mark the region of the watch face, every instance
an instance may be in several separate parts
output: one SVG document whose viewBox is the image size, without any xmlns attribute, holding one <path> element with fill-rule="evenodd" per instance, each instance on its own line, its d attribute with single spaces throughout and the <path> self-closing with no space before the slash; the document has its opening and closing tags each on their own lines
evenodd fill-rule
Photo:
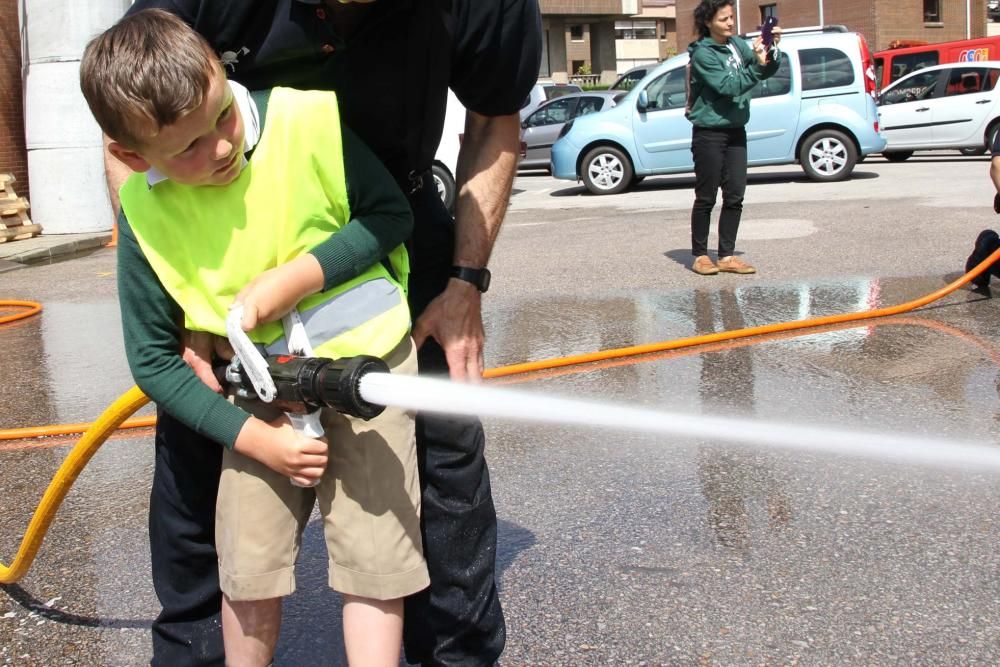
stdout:
<svg viewBox="0 0 1000 667">
<path fill-rule="evenodd" d="M 486 292 L 490 286 L 491 278 L 491 274 L 488 269 L 484 268 L 480 274 L 478 287 L 480 292 Z"/>
</svg>

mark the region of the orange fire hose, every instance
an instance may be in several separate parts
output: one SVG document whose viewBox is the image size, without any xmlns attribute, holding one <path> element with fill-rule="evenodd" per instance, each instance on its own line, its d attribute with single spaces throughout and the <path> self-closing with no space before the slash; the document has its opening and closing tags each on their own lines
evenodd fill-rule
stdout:
<svg viewBox="0 0 1000 667">
<path fill-rule="evenodd" d="M 6 310 L 12 308 L 25 308 L 25 311 L 15 313 L 10 315 L 0 316 L 0 324 L 5 324 L 29 317 L 39 313 L 42 309 L 41 304 L 32 301 L 10 300 L 0 300 L 0 310 Z"/>
<path fill-rule="evenodd" d="M 858 322 L 912 311 L 952 293 L 985 271 L 1000 258 L 998 249 L 972 270 L 943 288 L 917 299 L 899 305 L 855 313 L 827 316 L 735 330 L 546 360 L 509 365 L 486 370 L 484 378 L 496 378 L 606 360 L 635 356 L 781 332 L 800 331 L 807 329 L 850 322 Z M 0 584 L 16 583 L 27 572 L 58 509 L 73 483 L 86 464 L 101 445 L 134 412 L 148 403 L 148 399 L 137 387 L 133 387 L 114 402 L 88 430 L 72 449 L 52 480 L 32 518 L 17 554 L 10 567 L 0 563 Z M 67 426 L 56 427 L 63 434 Z M 0 440 L 8 432 L 0 431 Z"/>
</svg>

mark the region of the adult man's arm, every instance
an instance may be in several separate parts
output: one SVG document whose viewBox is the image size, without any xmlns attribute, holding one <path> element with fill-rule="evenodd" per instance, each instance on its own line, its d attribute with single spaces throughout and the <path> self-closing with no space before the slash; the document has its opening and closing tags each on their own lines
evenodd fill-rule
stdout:
<svg viewBox="0 0 1000 667">
<path fill-rule="evenodd" d="M 486 116 L 468 110 L 464 138 L 458 157 L 456 180 L 458 191 L 455 213 L 456 225 L 454 265 L 478 268 L 486 266 L 507 208 L 516 171 L 520 126 L 519 115 Z M 444 291 L 429 304 L 414 325 L 413 336 L 418 346 L 431 336 L 444 348 L 451 379 L 479 382 L 484 368 L 483 356 L 484 334 L 481 309 L 481 295 L 473 284 L 452 277 Z"/>
</svg>

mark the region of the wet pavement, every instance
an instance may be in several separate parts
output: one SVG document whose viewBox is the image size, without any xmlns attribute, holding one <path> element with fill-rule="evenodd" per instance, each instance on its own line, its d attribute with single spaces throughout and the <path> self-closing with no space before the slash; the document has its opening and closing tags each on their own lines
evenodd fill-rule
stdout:
<svg viewBox="0 0 1000 667">
<path fill-rule="evenodd" d="M 509 639 L 502 665 L 1000 664 L 1000 473 L 983 469 L 936 468 L 805 452 L 728 446 L 720 432 L 689 438 L 487 420 L 488 453 L 500 524 L 498 564 Z M 684 233 L 670 214 L 604 211 L 589 202 L 590 227 L 571 211 L 548 214 L 529 227 L 533 213 L 513 213 L 494 264 L 507 283 L 486 298 L 489 367 L 900 303 L 934 291 L 956 276 L 967 243 L 926 232 L 914 245 L 939 248 L 898 272 L 867 271 L 868 253 L 809 254 L 810 265 L 710 281 L 685 272 L 673 238 L 639 253 L 652 233 Z M 1000 302 L 962 289 L 934 305 L 909 315 L 815 333 L 735 342 L 523 377 L 513 388 L 669 410 L 1000 444 Z M 25 580 L 0 592 L 0 665 L 138 665 L 149 661 L 148 627 L 157 607 L 149 580 L 145 516 L 152 466 L 151 434 L 144 432 L 111 440 L 100 450 L 73 488 Z M 72 261 L 0 273 L 0 298 L 30 298 L 44 302 L 43 315 L 1 329 L 0 428 L 91 420 L 131 384 L 120 343 L 112 251 L 100 250 Z M 299 573 L 299 591 L 289 599 L 276 665 L 343 665 L 337 597 L 325 588 L 325 560 L 319 527 L 314 521 L 307 531 Z M 37 501 L 73 441 L 0 442 L 0 560 L 9 564 Z M 804 220 L 823 233 L 831 228 L 816 202 L 782 218 Z M 858 216 L 847 214 L 837 233 L 867 245 Z M 771 246 L 747 236 L 750 258 L 767 266 Z M 586 263 L 589 246 L 597 278 L 557 267 Z M 906 213 L 913 226 L 932 231 L 927 209 Z M 553 248 L 547 233 L 561 224 L 566 244 Z M 768 218 L 767 206 L 748 206 L 747 219 Z M 611 224 L 630 231 L 628 240 L 607 233 Z M 785 233 L 781 243 L 787 252 L 800 238 Z M 657 276 L 644 269 L 657 261 Z"/>
</svg>

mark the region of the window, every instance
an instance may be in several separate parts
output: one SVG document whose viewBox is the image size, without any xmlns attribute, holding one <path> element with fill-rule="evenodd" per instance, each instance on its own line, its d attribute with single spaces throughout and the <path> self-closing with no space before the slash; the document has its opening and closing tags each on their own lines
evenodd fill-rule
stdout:
<svg viewBox="0 0 1000 667">
<path fill-rule="evenodd" d="M 789 64 L 789 59 L 786 57 L 781 60 L 778 70 L 770 78 L 760 81 L 754 88 L 752 92 L 752 97 L 756 98 L 763 97 L 768 97 L 788 94 L 791 89 L 791 68 Z"/>
<path fill-rule="evenodd" d="M 681 67 L 664 74 L 652 82 L 646 89 L 649 101 L 649 110 L 660 110 L 681 108 L 685 107 L 687 99 L 686 80 L 687 68 Z"/>
<path fill-rule="evenodd" d="M 838 49 L 828 48 L 806 49 L 799 52 L 799 57 L 802 73 L 802 91 L 816 90 L 850 85 L 854 82 L 855 78 L 853 65 L 848 55 Z"/>
<path fill-rule="evenodd" d="M 580 99 L 574 114 L 573 115 L 574 118 L 596 112 L 601 110 L 603 106 L 604 98 L 600 97 L 584 97 Z"/>
<path fill-rule="evenodd" d="M 924 0 L 923 5 L 924 22 L 931 23 L 941 22 L 941 5 L 940 0 Z"/>
<path fill-rule="evenodd" d="M 940 71 L 934 71 L 916 74 L 900 84 L 887 90 L 878 102 L 883 105 L 917 101 L 934 97 L 940 75 Z"/>
<path fill-rule="evenodd" d="M 928 67 L 939 64 L 938 52 L 934 51 L 896 56 L 891 59 L 891 81 L 894 81 L 912 72 Z"/>
<path fill-rule="evenodd" d="M 535 127 L 560 123 L 564 123 L 571 117 L 572 111 L 576 103 L 576 98 L 571 98 L 567 99 L 558 99 L 546 105 L 529 116 L 526 122 L 527 127 Z"/>
<path fill-rule="evenodd" d="M 571 74 L 580 74 L 582 69 L 586 66 L 586 61 L 582 60 L 572 60 L 571 63 L 572 70 Z"/>
<path fill-rule="evenodd" d="M 773 17 L 777 18 L 777 14 L 776 3 L 761 5 L 760 8 L 760 13 L 761 23 L 763 24 L 764 20 L 769 17 Z"/>
<path fill-rule="evenodd" d="M 570 37 L 571 41 L 584 41 L 584 34 L 583 25 L 570 25 Z"/>
<path fill-rule="evenodd" d="M 645 76 L 648 71 L 644 69 L 637 70 L 633 70 L 625 73 L 612 85 L 611 89 L 618 90 L 629 90 Z"/>
<path fill-rule="evenodd" d="M 945 92 L 945 96 L 955 96 L 982 92 L 984 87 L 984 83 L 988 83 L 987 79 L 988 73 L 986 68 L 955 68 L 948 71 L 948 77 Z"/>
<path fill-rule="evenodd" d="M 634 40 L 635 39 L 656 39 L 657 35 L 657 22 L 654 20 L 625 20 L 615 22 L 615 31 L 616 39 Z"/>
</svg>

